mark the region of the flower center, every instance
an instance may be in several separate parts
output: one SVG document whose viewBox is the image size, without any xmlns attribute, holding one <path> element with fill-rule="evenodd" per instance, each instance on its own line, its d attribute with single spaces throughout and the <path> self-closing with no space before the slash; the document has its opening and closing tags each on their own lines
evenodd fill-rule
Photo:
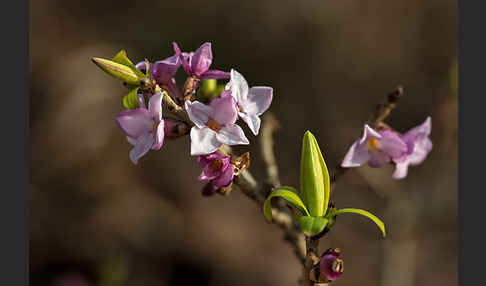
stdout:
<svg viewBox="0 0 486 286">
<path fill-rule="evenodd" d="M 217 132 L 220 130 L 221 130 L 222 126 L 217 123 L 217 122 L 210 118 L 209 118 L 206 124 L 209 128 Z"/>
<path fill-rule="evenodd" d="M 380 148 L 381 146 L 379 140 L 376 138 L 372 138 L 367 140 L 366 144 L 369 150 L 375 150 Z"/>
<path fill-rule="evenodd" d="M 344 265 L 343 260 L 342 260 L 338 258 L 334 261 L 333 260 L 332 266 L 331 268 L 333 272 L 342 273 L 343 271 Z"/>
<path fill-rule="evenodd" d="M 214 171 L 216 171 L 220 170 L 223 165 L 223 162 L 220 160 L 214 160 L 210 165 L 211 169 Z"/>
</svg>

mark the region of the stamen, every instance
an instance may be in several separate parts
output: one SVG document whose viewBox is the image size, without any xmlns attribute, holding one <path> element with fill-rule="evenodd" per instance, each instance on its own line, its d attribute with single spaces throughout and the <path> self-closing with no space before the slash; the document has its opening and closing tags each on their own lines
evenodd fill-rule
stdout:
<svg viewBox="0 0 486 286">
<path fill-rule="evenodd" d="M 332 267 L 331 267 L 333 272 L 342 273 L 344 269 L 343 270 L 344 266 L 343 260 L 342 260 L 338 258 L 332 263 Z"/>
<path fill-rule="evenodd" d="M 206 125 L 211 129 L 217 132 L 220 130 L 221 130 L 222 126 L 217 123 L 217 122 L 210 118 L 207 122 Z"/>
<path fill-rule="evenodd" d="M 222 161 L 220 160 L 216 160 L 212 162 L 210 166 L 213 171 L 217 171 L 220 170 L 223 165 Z"/>
<path fill-rule="evenodd" d="M 368 149 L 373 150 L 379 149 L 381 147 L 380 142 L 377 138 L 372 138 L 368 139 L 366 143 L 368 148 Z"/>
</svg>

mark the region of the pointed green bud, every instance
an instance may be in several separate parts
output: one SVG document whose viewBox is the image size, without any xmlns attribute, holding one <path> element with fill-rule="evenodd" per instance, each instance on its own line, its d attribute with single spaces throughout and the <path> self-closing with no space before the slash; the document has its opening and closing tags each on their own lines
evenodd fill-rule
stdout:
<svg viewBox="0 0 486 286">
<path fill-rule="evenodd" d="M 92 58 L 93 62 L 104 71 L 110 75 L 125 82 L 129 85 L 139 85 L 141 78 L 133 69 L 125 65 L 110 60 L 99 58 Z"/>
<path fill-rule="evenodd" d="M 324 216 L 327 210 L 330 192 L 330 182 L 328 170 L 322 155 L 316 139 L 310 131 L 306 131 L 304 135 L 302 148 L 300 176 L 300 189 L 303 200 L 311 216 L 316 217 Z"/>
</svg>

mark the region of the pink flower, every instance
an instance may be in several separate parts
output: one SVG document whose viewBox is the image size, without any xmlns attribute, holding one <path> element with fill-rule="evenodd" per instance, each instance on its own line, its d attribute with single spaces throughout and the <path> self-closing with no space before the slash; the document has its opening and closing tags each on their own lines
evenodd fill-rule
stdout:
<svg viewBox="0 0 486 286">
<path fill-rule="evenodd" d="M 178 55 L 182 65 L 185 71 L 189 76 L 193 76 L 199 79 L 223 79 L 229 77 L 229 73 L 218 70 L 209 70 L 209 68 L 212 63 L 213 55 L 212 57 L 211 43 L 207 42 L 202 45 L 193 53 L 187 53 L 185 57 L 175 41 L 173 45 L 176 55 Z"/>
<path fill-rule="evenodd" d="M 162 94 L 158 93 L 150 98 L 148 109 L 142 107 L 137 109 L 125 110 L 116 116 L 116 122 L 127 137 L 127 141 L 135 147 L 129 153 L 130 158 L 134 164 L 137 164 L 139 159 L 151 149 L 158 150 L 162 147 L 164 139 L 164 121 L 162 115 Z"/>
<path fill-rule="evenodd" d="M 355 141 L 345 156 L 341 166 L 344 167 L 355 167 L 360 166 L 366 163 L 371 167 L 380 167 L 393 161 L 391 160 L 401 157 L 407 150 L 407 144 L 401 139 L 399 134 L 390 130 L 376 131 L 367 125 L 365 124 L 363 137 Z"/>
<path fill-rule="evenodd" d="M 320 261 L 320 266 L 319 264 L 321 275 L 326 278 L 330 281 L 334 281 L 342 275 L 343 271 L 343 260 L 339 259 L 340 253 L 340 249 L 329 249 L 321 254 Z"/>
<path fill-rule="evenodd" d="M 224 187 L 229 185 L 233 179 L 234 175 L 234 169 L 229 156 L 224 156 L 218 151 L 207 155 L 203 155 L 198 157 L 198 162 L 201 167 L 203 167 L 203 171 L 198 178 L 199 181 L 209 181 L 217 188 Z"/>
<path fill-rule="evenodd" d="M 222 144 L 230 145 L 249 144 L 249 142 L 240 126 L 235 124 L 237 117 L 237 112 L 234 99 L 231 97 L 217 98 L 211 101 L 210 106 L 197 101 L 192 102 L 188 101 L 185 102 L 185 108 L 191 121 L 196 125 L 192 127 L 190 134 L 191 140 L 191 156 L 209 154 L 215 152 Z"/>
<path fill-rule="evenodd" d="M 265 112 L 269 107 L 272 101 L 273 95 L 273 90 L 271 87 L 259 86 L 249 88 L 246 80 L 240 73 L 233 69 L 232 68 L 230 81 L 226 86 L 225 90 L 222 95 L 222 97 L 227 96 L 230 94 L 236 101 L 238 109 L 238 114 L 248 126 L 254 135 L 258 135 L 261 122 L 259 116 Z"/>
<path fill-rule="evenodd" d="M 401 137 L 407 146 L 407 151 L 401 156 L 392 160 L 396 163 L 396 168 L 394 173 L 392 177 L 396 179 L 401 179 L 407 176 L 408 170 L 408 165 L 417 165 L 422 163 L 425 159 L 428 154 L 431 150 L 433 145 L 429 137 L 431 130 L 431 117 L 429 116 L 422 124 L 413 128 L 406 133 Z"/>
</svg>

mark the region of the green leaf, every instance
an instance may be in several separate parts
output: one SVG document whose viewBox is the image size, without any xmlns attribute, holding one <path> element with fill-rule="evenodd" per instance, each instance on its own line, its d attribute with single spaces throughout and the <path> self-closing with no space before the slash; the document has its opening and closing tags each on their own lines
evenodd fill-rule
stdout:
<svg viewBox="0 0 486 286">
<path fill-rule="evenodd" d="M 327 224 L 328 223 L 328 219 L 324 217 L 301 216 L 298 220 L 300 226 L 303 232 L 308 236 L 313 236 L 322 232 L 324 228 Z"/>
<path fill-rule="evenodd" d="M 303 138 L 300 175 L 300 182 L 302 197 L 306 206 L 308 207 L 311 216 L 318 217 L 325 215 L 328 207 L 330 192 L 330 182 L 328 170 L 316 139 L 310 131 L 306 131 Z"/>
<path fill-rule="evenodd" d="M 138 73 L 131 68 L 125 65 L 113 61 L 100 58 L 92 58 L 93 62 L 104 71 L 110 75 L 125 82 L 130 85 L 139 85 L 141 78 Z"/>
<path fill-rule="evenodd" d="M 345 208 L 347 209 L 342 209 L 335 211 L 333 211 L 330 215 L 329 213 L 329 217 L 333 217 L 339 214 L 344 213 L 353 213 L 362 215 L 370 219 L 379 227 L 382 232 L 384 238 L 386 236 L 386 232 L 384 223 L 377 217 L 369 212 L 364 210 L 352 208 Z"/>
<path fill-rule="evenodd" d="M 130 68 L 137 76 L 142 78 L 148 76 L 139 70 L 138 70 L 135 65 L 128 57 L 125 50 L 121 50 L 121 51 L 117 53 L 113 59 L 112 58 L 113 61 L 126 66 Z"/>
<path fill-rule="evenodd" d="M 286 186 L 282 186 L 274 190 L 267 198 L 264 204 L 263 208 L 263 212 L 265 217 L 268 221 L 272 221 L 271 203 L 271 199 L 275 197 L 279 197 L 284 199 L 288 202 L 295 206 L 302 214 L 309 215 L 309 213 L 306 207 L 298 194 L 294 188 Z"/>
<path fill-rule="evenodd" d="M 122 102 L 123 102 L 123 106 L 127 109 L 134 109 L 139 107 L 138 101 L 137 98 L 137 93 L 139 89 L 138 87 L 136 88 L 131 90 L 128 94 L 124 96 Z"/>
</svg>

